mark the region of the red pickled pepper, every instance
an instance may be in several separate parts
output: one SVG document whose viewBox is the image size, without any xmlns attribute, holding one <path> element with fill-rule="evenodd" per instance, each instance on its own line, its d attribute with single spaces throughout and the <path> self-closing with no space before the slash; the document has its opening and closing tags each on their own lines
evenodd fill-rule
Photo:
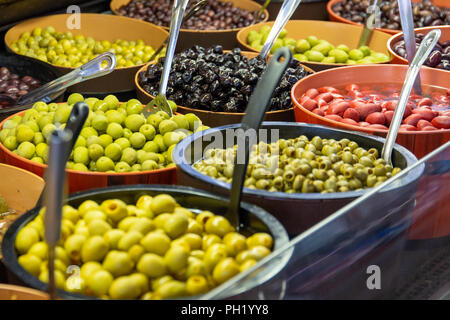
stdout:
<svg viewBox="0 0 450 320">
<path fill-rule="evenodd" d="M 381 129 L 388 130 L 400 93 L 398 88 L 388 85 L 381 89 L 376 86 L 360 86 L 356 84 L 349 84 L 342 90 L 329 86 L 308 89 L 300 100 L 300 105 L 306 109 L 318 115 L 328 119 L 348 124 L 376 129 Z M 446 129 L 450 129 L 450 88 L 444 93 L 433 91 L 428 98 L 412 93 L 408 102 L 400 129 L 400 131 L 428 131 Z"/>
</svg>

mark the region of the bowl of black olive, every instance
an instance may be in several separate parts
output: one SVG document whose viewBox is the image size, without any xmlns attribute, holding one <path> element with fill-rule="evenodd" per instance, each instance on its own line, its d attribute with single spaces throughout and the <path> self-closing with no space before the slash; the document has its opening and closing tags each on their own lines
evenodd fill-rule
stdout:
<svg viewBox="0 0 450 320">
<path fill-rule="evenodd" d="M 268 21 L 269 15 L 267 9 L 258 17 L 258 13 L 262 6 L 257 2 L 250 0 L 209 0 L 206 5 L 197 12 L 189 19 L 181 25 L 180 36 L 177 43 L 177 50 L 182 50 L 190 48 L 194 45 L 211 46 L 218 42 L 226 48 L 231 49 L 238 45 L 236 38 L 237 32 L 250 25 Z M 168 31 L 170 23 L 173 0 L 155 0 L 151 1 L 141 0 L 111 0 L 110 7 L 114 14 L 129 17 L 145 21 L 159 26 Z M 188 4 L 186 12 L 200 1 L 196 0 Z"/>
<path fill-rule="evenodd" d="M 412 0 L 412 9 L 414 24 L 415 28 L 419 28 L 431 26 L 450 25 L 450 4 L 448 0 Z M 368 14 L 368 9 L 371 4 L 371 0 L 330 0 L 327 5 L 327 10 L 330 20 L 350 24 L 363 24 Z M 391 34 L 396 34 L 402 31 L 398 4 L 397 0 L 385 0 L 378 4 L 381 10 L 380 21 L 380 26 L 379 30 Z"/>
<path fill-rule="evenodd" d="M 242 51 L 238 47 L 230 51 L 223 50 L 220 44 L 209 48 L 195 46 L 176 55 L 173 62 L 167 92 L 167 98 L 177 103 L 178 107 L 177 111 L 183 114 L 188 113 L 194 113 L 207 125 L 213 127 L 241 122 L 250 96 L 265 68 L 266 62 L 258 57 L 257 53 Z M 315 72 L 300 64 L 298 60 L 294 59 L 276 89 L 270 103 L 270 108 L 265 117 L 266 121 L 293 121 L 294 117 L 292 101 L 290 95 L 291 88 L 297 81 Z M 151 101 L 158 93 L 160 78 L 164 62 L 164 57 L 156 62 L 149 63 L 138 71 L 135 78 L 138 98 L 144 103 Z"/>
<path fill-rule="evenodd" d="M 414 30 L 415 34 L 416 49 L 420 45 L 424 37 L 432 30 L 438 29 L 441 30 L 441 37 L 433 50 L 428 57 L 424 64 L 425 66 L 450 71 L 450 26 L 441 26 L 437 27 L 432 27 L 418 28 Z M 401 64 L 408 64 L 408 63 L 403 33 L 399 33 L 399 34 L 392 36 L 389 40 L 387 45 L 390 52 L 393 57 L 392 63 Z"/>
</svg>

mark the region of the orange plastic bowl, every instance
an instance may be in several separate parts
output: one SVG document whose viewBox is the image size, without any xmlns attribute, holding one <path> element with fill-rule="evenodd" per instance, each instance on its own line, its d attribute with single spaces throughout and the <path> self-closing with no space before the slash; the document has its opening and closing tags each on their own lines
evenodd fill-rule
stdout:
<svg viewBox="0 0 450 320">
<path fill-rule="evenodd" d="M 403 36 L 403 33 L 398 33 L 390 38 L 387 43 L 387 45 L 389 52 L 393 58 L 392 63 L 399 64 L 408 64 L 408 60 L 398 55 L 393 49 L 396 43 L 400 42 L 400 37 Z M 445 26 L 439 26 L 419 28 L 414 29 L 415 34 L 428 34 L 432 30 L 438 29 L 441 30 L 441 36 L 438 42 L 444 42 L 450 40 L 450 24 Z"/>
<path fill-rule="evenodd" d="M 49 297 L 47 293 L 33 289 L 25 287 L 15 285 L 5 284 L 0 284 L 0 300 L 49 300 Z"/>
<path fill-rule="evenodd" d="M 149 184 L 176 184 L 176 167 L 172 167 L 148 171 L 120 173 L 86 172 L 66 169 L 67 178 L 68 178 L 69 193 L 91 189 L 116 185 Z M 0 162 L 12 165 L 29 171 L 43 177 L 46 169 L 48 165 L 37 163 L 17 155 L 0 143 Z M 0 131 L 6 121 L 16 115 L 23 115 L 26 111 L 22 111 L 7 118 L 0 123 Z"/>
<path fill-rule="evenodd" d="M 341 0 L 332 0 L 327 3 L 327 11 L 329 16 L 329 20 L 343 23 L 356 25 L 360 25 L 360 23 L 357 23 L 350 20 L 345 19 L 335 13 L 332 9 L 333 6 L 337 3 L 343 1 Z M 448 0 L 431 0 L 432 3 L 437 6 L 442 7 L 447 7 L 450 5 L 449 4 Z M 400 30 L 395 30 L 380 28 L 376 30 L 378 30 L 394 35 L 400 32 L 402 31 Z M 421 0 L 412 0 L 412 2 L 421 2 Z"/>
<path fill-rule="evenodd" d="M 343 123 L 328 119 L 318 115 L 302 107 L 299 103 L 301 97 L 309 88 L 318 88 L 324 86 L 340 86 L 352 83 L 359 84 L 383 84 L 390 83 L 402 85 L 407 71 L 407 66 L 403 65 L 362 65 L 330 69 L 306 77 L 297 82 L 293 87 L 291 91 L 291 95 L 294 105 L 294 109 L 296 121 L 322 125 L 349 130 L 359 131 L 384 137 L 386 136 L 388 130 L 370 129 Z M 399 132 L 397 142 L 410 150 L 419 158 L 420 158 L 450 140 L 450 130 L 440 130 L 423 132 L 417 131 Z M 450 84 L 450 72 L 431 68 L 421 68 L 420 75 L 423 84 L 444 88 L 448 88 Z"/>
<path fill-rule="evenodd" d="M 192 113 L 196 114 L 204 124 L 213 127 L 217 127 L 230 124 L 240 123 L 245 113 L 217 112 L 198 109 L 178 105 L 177 110 L 180 114 Z M 294 121 L 294 112 L 293 107 L 288 109 L 271 111 L 265 113 L 265 121 Z M 155 97 L 146 92 L 140 85 L 138 79 L 139 74 L 147 69 L 149 65 L 155 64 L 157 62 L 150 62 L 138 71 L 135 76 L 135 82 L 137 98 L 143 103 L 147 103 L 155 98 Z M 243 55 L 250 59 L 256 57 L 259 53 L 253 52 L 242 51 L 242 55 Z M 315 71 L 303 65 L 302 66 L 308 71 L 314 73 Z M 227 50 L 223 51 L 227 53 Z"/>
</svg>

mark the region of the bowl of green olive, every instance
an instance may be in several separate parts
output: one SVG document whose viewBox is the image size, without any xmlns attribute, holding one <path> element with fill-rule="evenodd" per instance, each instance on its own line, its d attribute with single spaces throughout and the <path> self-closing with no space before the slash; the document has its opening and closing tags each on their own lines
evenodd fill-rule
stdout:
<svg viewBox="0 0 450 320">
<path fill-rule="evenodd" d="M 24 21 L 9 29 L 5 36 L 5 43 L 9 51 L 35 59 L 52 65 L 60 75 L 64 75 L 92 59 L 99 54 L 109 51 L 115 54 L 117 58 L 117 68 L 110 74 L 101 78 L 77 84 L 69 88 L 69 92 L 98 93 L 125 92 L 134 90 L 134 75 L 145 63 L 149 62 L 156 49 L 160 47 L 168 35 L 167 31 L 157 26 L 134 19 L 119 16 L 98 14 L 92 14 L 82 13 L 78 21 L 69 14 L 54 15 L 36 18 Z M 81 23 L 78 28 L 69 29 L 68 22 Z M 162 50 L 160 56 L 164 55 L 166 50 Z"/>
<path fill-rule="evenodd" d="M 266 211 L 254 205 L 242 201 L 241 210 L 249 215 L 249 226 L 238 231 L 227 219 L 228 199 L 208 192 L 187 187 L 155 185 L 156 186 L 137 185 L 133 186 L 119 186 L 92 190 L 71 194 L 63 208 L 61 230 L 61 239 L 55 250 L 55 277 L 59 297 L 65 299 L 154 299 L 197 298 L 242 273 L 254 274 L 243 285 L 229 293 L 230 297 L 247 292 L 277 275 L 289 261 L 292 251 L 288 249 L 275 266 L 254 272 L 250 269 L 273 251 L 288 243 L 288 235 L 281 223 Z M 28 285 L 45 292 L 48 280 L 47 257 L 48 248 L 43 237 L 44 229 L 43 218 L 46 208 L 36 207 L 23 215 L 10 226 L 5 235 L 2 250 L 6 267 Z M 79 273 L 72 273 L 77 266 Z"/>
<path fill-rule="evenodd" d="M 417 162 L 417 158 L 403 146 L 396 145 L 393 151 L 392 166 L 388 164 L 380 157 L 384 139 L 369 135 L 303 123 L 263 122 L 256 139 L 260 142 L 252 147 L 243 192 L 243 200 L 257 204 L 272 213 L 286 228 L 290 235 L 299 234 L 365 193 L 367 189 L 377 186 L 407 167 Z M 229 194 L 236 150 L 232 145 L 239 141 L 235 131 L 241 125 L 229 125 L 206 130 L 186 138 L 175 147 L 172 157 L 177 166 L 177 182 L 182 185 L 187 185 L 221 194 Z M 417 180 L 423 172 L 423 168 L 419 167 L 408 174 L 399 188 L 410 188 L 411 199 L 395 199 L 395 192 L 384 192 L 380 195 L 393 198 L 401 205 L 407 200 L 413 200 Z"/>
<path fill-rule="evenodd" d="M 48 140 L 52 131 L 65 125 L 74 104 L 82 100 L 90 107 L 90 113 L 75 144 L 67 165 L 69 192 L 73 192 L 113 185 L 130 184 L 171 184 L 176 182 L 176 170 L 171 157 L 173 148 L 181 139 L 197 130 L 206 129 L 195 115 L 175 115 L 170 118 L 168 114 L 162 111 L 145 118 L 142 112 L 144 106 L 135 98 L 121 104 L 113 94 L 101 99 L 91 97 L 87 98 L 73 92 L 65 103 L 52 103 L 36 102 L 32 108 L 12 115 L 0 123 L 0 161 L 32 172 L 42 177 L 47 167 L 48 150 L 49 150 Z M 173 111 L 177 106 L 170 101 Z"/>
</svg>

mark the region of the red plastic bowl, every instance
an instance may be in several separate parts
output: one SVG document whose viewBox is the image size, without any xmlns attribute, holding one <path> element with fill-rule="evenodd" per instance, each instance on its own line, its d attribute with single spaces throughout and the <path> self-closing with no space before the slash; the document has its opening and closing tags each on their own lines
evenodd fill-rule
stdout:
<svg viewBox="0 0 450 320">
<path fill-rule="evenodd" d="M 360 131 L 384 137 L 386 136 L 388 130 L 370 129 L 343 123 L 328 119 L 318 115 L 302 107 L 299 103 L 300 98 L 309 88 L 318 88 L 324 86 L 340 86 L 352 83 L 359 84 L 375 84 L 396 83 L 402 86 L 407 70 L 407 66 L 403 65 L 363 65 L 357 66 L 344 67 L 331 69 L 307 76 L 296 83 L 291 90 L 291 95 L 294 105 L 294 109 L 296 121 L 329 126 L 349 130 Z M 419 159 L 440 146 L 444 143 L 450 140 L 450 130 L 446 130 L 419 132 L 421 131 L 399 132 L 397 142 L 412 151 Z M 423 84 L 445 88 L 450 87 L 450 72 L 431 68 L 422 68 L 420 72 L 421 79 Z"/>
<path fill-rule="evenodd" d="M 176 167 L 172 167 L 148 171 L 121 173 L 87 172 L 66 169 L 69 189 L 69 193 L 91 189 L 105 187 L 114 185 L 151 184 L 176 184 Z M 34 162 L 25 158 L 18 156 L 0 143 L 0 162 L 12 165 L 29 171 L 43 177 L 46 169 L 47 165 Z M 6 121 L 16 115 L 23 115 L 26 111 L 22 111 L 7 118 L 0 123 L 0 131 Z"/>
</svg>

